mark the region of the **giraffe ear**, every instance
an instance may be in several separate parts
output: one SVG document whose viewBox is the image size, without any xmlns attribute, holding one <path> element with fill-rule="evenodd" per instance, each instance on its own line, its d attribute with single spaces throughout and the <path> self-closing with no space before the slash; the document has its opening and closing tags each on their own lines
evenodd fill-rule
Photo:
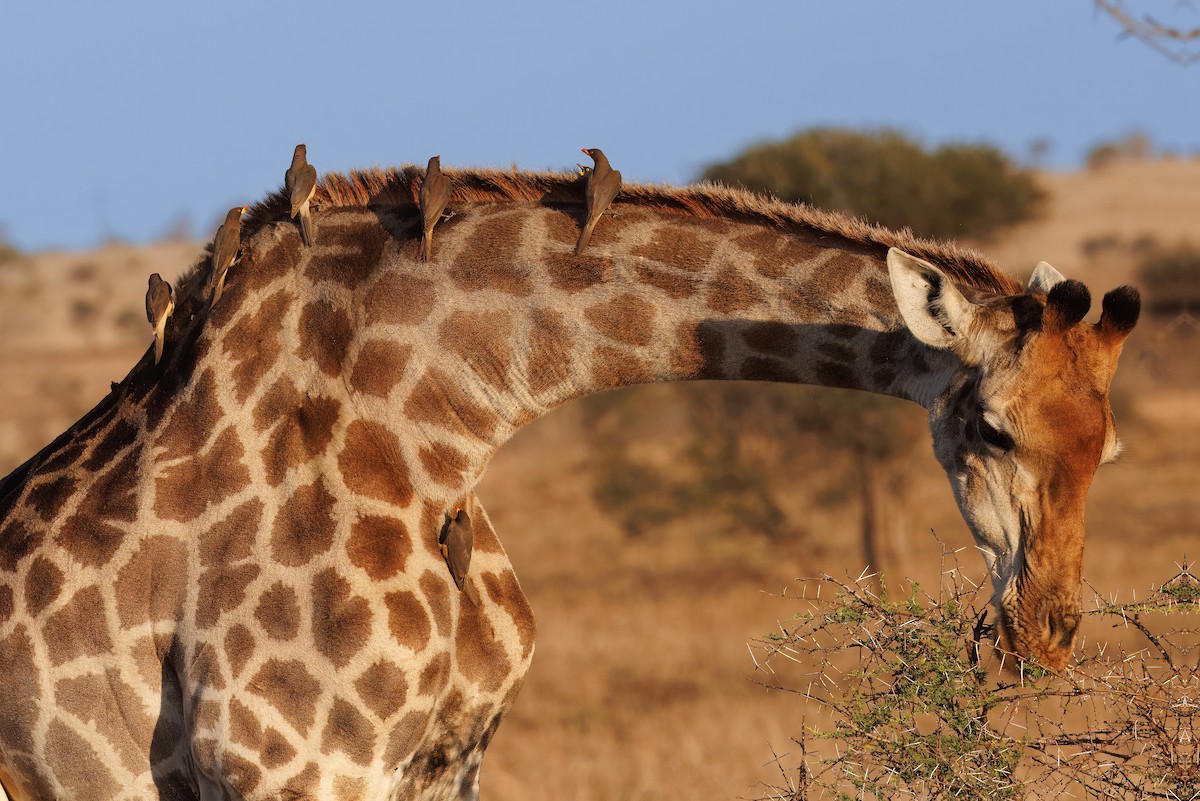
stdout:
<svg viewBox="0 0 1200 801">
<path fill-rule="evenodd" d="M 1032 274 L 1027 287 L 1027 293 L 1047 293 L 1056 285 L 1065 280 L 1064 276 L 1056 269 L 1045 261 L 1041 261 L 1036 266 Z"/>
<path fill-rule="evenodd" d="M 977 309 L 936 266 L 892 247 L 886 256 L 894 296 L 903 319 L 908 329 L 918 340 L 931 347 L 953 349 L 962 359 L 967 354 L 966 336 Z"/>
</svg>

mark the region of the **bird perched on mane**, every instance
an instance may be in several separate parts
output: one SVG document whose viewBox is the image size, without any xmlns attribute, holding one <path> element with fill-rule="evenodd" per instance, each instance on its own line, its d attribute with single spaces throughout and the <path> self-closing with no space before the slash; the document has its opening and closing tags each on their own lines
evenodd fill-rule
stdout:
<svg viewBox="0 0 1200 801">
<path fill-rule="evenodd" d="M 174 291 L 170 284 L 162 279 L 158 273 L 153 273 L 149 278 L 145 302 L 147 319 L 154 330 L 155 364 L 159 363 L 163 352 L 165 336 L 165 328 L 167 321 L 174 309 Z"/>
<path fill-rule="evenodd" d="M 477 590 L 467 579 L 473 549 L 473 527 L 470 517 L 464 509 L 456 506 L 453 515 L 447 514 L 439 539 L 439 547 L 457 587 L 461 590 L 476 607 L 480 606 L 480 600 Z"/>
<path fill-rule="evenodd" d="M 239 206 L 229 210 L 223 223 L 219 228 L 215 236 L 211 262 L 214 287 L 212 303 L 214 306 L 222 294 L 227 271 L 235 260 L 240 247 L 241 231 L 241 217 L 249 208 L 245 206 Z"/>
<path fill-rule="evenodd" d="M 595 162 L 595 167 L 588 173 L 586 195 L 587 219 L 574 250 L 575 255 L 580 255 L 588 243 L 595 227 L 601 216 L 606 212 L 621 188 L 621 173 L 611 168 L 607 159 L 601 150 L 584 148 L 582 152 L 590 156 Z"/>
<path fill-rule="evenodd" d="M 317 180 L 316 168 L 306 162 L 306 144 L 298 144 L 295 148 L 291 165 L 285 174 L 285 189 L 289 195 L 290 205 L 290 215 L 293 220 L 299 215 L 301 238 L 306 246 L 311 246 L 313 242 L 311 213 L 309 207 L 310 200 L 314 197 Z"/>
<path fill-rule="evenodd" d="M 450 180 L 440 171 L 440 156 L 434 156 L 429 159 L 425 176 L 420 187 L 419 202 L 422 219 L 422 230 L 421 259 L 426 262 L 431 261 L 432 236 L 434 227 L 441 218 L 449 199 L 450 191 Z"/>
</svg>

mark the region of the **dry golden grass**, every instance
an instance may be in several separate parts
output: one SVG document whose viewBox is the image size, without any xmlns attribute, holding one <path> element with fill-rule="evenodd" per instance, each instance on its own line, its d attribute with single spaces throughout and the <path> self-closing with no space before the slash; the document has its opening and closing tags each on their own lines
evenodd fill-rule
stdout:
<svg viewBox="0 0 1200 801">
<path fill-rule="evenodd" d="M 771 752 L 787 753 L 803 712 L 797 698 L 756 685 L 746 642 L 764 635 L 796 609 L 777 597 L 798 575 L 857 575 L 864 561 L 856 532 L 859 514 L 853 493 L 832 492 L 849 455 L 818 452 L 789 474 L 769 476 L 769 490 L 793 535 L 773 540 L 703 515 L 684 517 L 632 537 L 594 501 L 596 466 L 586 408 L 576 402 L 526 428 L 498 455 L 479 490 L 539 619 L 537 654 L 517 705 L 496 736 L 482 772 L 486 799 L 726 798 L 759 794 L 758 782 L 778 779 Z M 149 345 L 149 332 L 140 313 L 147 274 L 156 271 L 172 279 L 200 255 L 199 245 L 162 244 L 140 249 L 112 247 L 86 254 L 46 254 L 0 265 L 0 474 L 19 464 L 99 399 Z M 1126 597 L 1168 577 L 1180 556 L 1193 554 L 1200 509 L 1194 490 L 1200 454 L 1200 397 L 1188 376 L 1200 332 L 1185 327 L 1168 334 L 1152 323 L 1138 329 L 1128 345 L 1115 400 L 1126 453 L 1118 464 L 1100 470 L 1090 497 L 1086 578 L 1099 589 Z M 1167 242 L 1191 233 L 1200 210 L 1200 163 L 1164 162 L 1115 166 L 1102 172 L 1046 176 L 1050 216 L 985 247 L 1011 270 L 1027 271 L 1043 257 L 1099 291 L 1131 279 L 1128 260 L 1089 261 L 1081 249 L 1082 240 L 1113 229 L 1132 239 L 1146 231 Z M 941 549 L 930 528 L 952 547 L 970 544 L 947 485 L 926 444 L 898 468 L 911 477 L 888 516 L 896 542 L 884 566 L 936 587 Z M 674 457 L 682 440 L 668 410 L 688 394 L 713 391 L 701 386 L 632 388 L 616 402 L 643 408 L 649 431 L 636 431 L 636 458 L 666 476 L 685 469 Z M 778 458 L 771 435 L 748 426 L 738 430 L 741 443 L 768 461 Z M 981 560 L 965 552 L 964 565 L 983 573 Z M 635 432 L 605 430 L 603 437 L 635 437 Z"/>
</svg>

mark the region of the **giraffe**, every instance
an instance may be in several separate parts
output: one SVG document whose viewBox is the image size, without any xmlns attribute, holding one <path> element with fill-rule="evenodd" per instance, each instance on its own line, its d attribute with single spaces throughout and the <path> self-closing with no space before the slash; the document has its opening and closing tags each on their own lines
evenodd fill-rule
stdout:
<svg viewBox="0 0 1200 801">
<path fill-rule="evenodd" d="M 179 282 L 161 364 L 150 350 L 99 405 L 0 484 L 0 783 L 13 799 L 475 799 L 487 743 L 517 694 L 534 650 L 535 619 L 474 488 L 492 456 L 517 429 L 572 398 L 629 384 L 700 379 L 779 381 L 856 388 L 914 400 L 928 409 L 934 448 L 992 576 L 1001 628 L 1015 650 L 1058 669 L 1069 661 L 1078 619 L 1084 498 L 1095 469 L 1119 450 L 1107 392 L 1123 342 L 1137 320 L 1137 291 L 1125 287 L 1107 294 L 1098 324 L 1084 323 L 1088 290 L 1041 264 L 1026 288 L 973 252 L 726 188 L 627 185 L 584 255 L 571 253 L 585 215 L 580 175 L 449 169 L 456 215 L 441 224 L 437 265 L 420 261 L 419 168 L 325 175 L 313 201 L 321 236 L 304 248 L 280 190 L 250 210 L 243 233 L 242 260 L 219 305 L 207 303 L 207 255 Z M 474 556 L 465 580 L 480 597 L 478 607 L 459 592 L 438 548 L 439 529 L 458 506 L 474 523 Z"/>
</svg>

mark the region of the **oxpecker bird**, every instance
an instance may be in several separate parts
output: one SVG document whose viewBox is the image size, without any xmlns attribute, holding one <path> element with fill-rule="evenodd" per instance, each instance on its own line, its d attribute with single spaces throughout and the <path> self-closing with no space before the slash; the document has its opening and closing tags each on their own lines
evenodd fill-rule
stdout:
<svg viewBox="0 0 1200 801">
<path fill-rule="evenodd" d="M 440 171 L 440 155 L 429 158 L 426 174 L 420 188 L 419 199 L 423 230 L 420 256 L 423 262 L 431 261 L 432 237 L 434 227 L 441 218 L 449 199 L 450 191 L 450 180 Z"/>
<path fill-rule="evenodd" d="M 293 220 L 299 215 L 301 236 L 305 246 L 311 246 L 313 242 L 311 213 L 309 207 L 310 201 L 314 195 L 317 181 L 316 169 L 306 161 L 306 144 L 298 144 L 295 148 L 291 167 L 285 172 L 285 187 L 290 199 L 290 215 Z"/>
<path fill-rule="evenodd" d="M 241 231 L 241 216 L 249 209 L 245 205 L 229 209 L 224 222 L 218 230 L 214 240 L 212 256 L 212 278 L 214 285 L 212 304 L 215 305 L 222 293 L 227 271 L 235 260 L 240 247 Z"/>
<path fill-rule="evenodd" d="M 480 599 L 476 589 L 467 579 L 467 575 L 472 557 L 473 537 L 473 526 L 468 513 L 460 507 L 455 507 L 453 516 L 448 514 L 439 539 L 439 547 L 457 587 L 461 590 L 476 607 L 480 606 Z"/>
<path fill-rule="evenodd" d="M 145 302 L 147 319 L 154 331 L 155 359 L 155 364 L 159 363 L 164 349 L 165 329 L 167 321 L 174 309 L 174 291 L 170 284 L 162 279 L 158 273 L 153 273 L 149 278 Z"/>
<path fill-rule="evenodd" d="M 595 162 L 595 166 L 588 175 L 586 193 L 587 219 L 576 245 L 574 253 L 579 256 L 587 245 L 594 229 L 601 216 L 606 212 L 621 188 L 621 173 L 611 168 L 607 159 L 600 149 L 590 148 L 581 151 L 590 156 Z"/>
</svg>

